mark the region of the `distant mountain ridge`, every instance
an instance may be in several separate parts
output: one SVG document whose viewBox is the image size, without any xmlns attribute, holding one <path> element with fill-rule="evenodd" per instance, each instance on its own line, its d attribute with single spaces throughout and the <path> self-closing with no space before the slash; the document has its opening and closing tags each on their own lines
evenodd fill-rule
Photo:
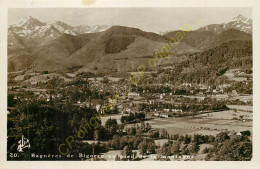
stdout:
<svg viewBox="0 0 260 169">
<path fill-rule="evenodd" d="M 183 42 L 184 42 L 189 45 L 197 48 L 202 50 L 206 50 L 217 46 L 225 42 L 227 42 L 233 40 L 251 40 L 252 38 L 252 20 L 244 17 L 241 15 L 236 16 L 238 17 L 233 18 L 233 20 L 229 22 L 221 24 L 213 24 L 205 26 L 193 31 L 188 32 L 186 36 L 184 37 Z M 163 36 L 169 38 L 173 36 L 176 32 L 181 32 L 181 30 L 177 30 L 179 31 L 174 31 L 165 33 Z"/>
<path fill-rule="evenodd" d="M 186 34 L 182 41 L 189 45 L 193 47 L 195 47 L 201 50 L 205 50 L 210 49 L 219 45 L 226 42 L 234 40 L 250 40 L 252 39 L 252 35 L 238 30 L 236 29 L 228 29 L 218 34 L 214 32 L 208 31 L 207 30 L 201 31 L 195 30 L 197 31 L 191 31 L 187 33 Z M 177 32 L 182 32 L 180 31 L 172 31 L 174 32 L 170 32 L 164 35 L 164 37 L 170 38 L 171 37 Z"/>
<path fill-rule="evenodd" d="M 34 18 L 30 17 L 27 19 L 9 27 L 8 36 L 8 72 L 14 72 L 28 69 L 28 73 L 34 71 L 66 72 L 72 67 L 80 67 L 77 72 L 87 72 L 118 75 L 136 71 L 136 68 L 141 64 L 148 68 L 149 59 L 152 58 L 157 50 L 166 45 L 167 41 L 175 35 L 178 31 L 169 32 L 163 36 L 152 32 L 146 32 L 136 28 L 121 26 L 115 26 L 103 25 L 91 27 L 86 25 L 74 27 L 60 21 L 48 23 L 44 23 Z M 221 31 L 213 31 L 200 28 L 200 29 L 186 33 L 182 40 L 177 43 L 167 59 L 163 59 L 162 64 L 180 62 L 178 56 L 183 56 L 187 59 L 195 53 L 200 53 L 217 47 L 223 44 L 234 44 L 228 42 L 235 41 L 252 41 L 252 35 L 240 30 L 233 28 Z M 239 20 L 249 23 L 251 21 L 239 16 Z"/>
<path fill-rule="evenodd" d="M 213 24 L 202 27 L 197 30 L 200 31 L 208 31 L 218 33 L 220 33 L 226 30 L 231 29 L 236 29 L 242 31 L 246 33 L 252 34 L 252 19 L 249 19 L 241 15 L 237 15 L 239 16 L 233 18 L 232 21 L 226 23 L 220 24 Z"/>
<path fill-rule="evenodd" d="M 105 30 L 111 27 L 111 25 L 98 25 L 92 26 L 84 25 L 76 26 L 74 27 L 63 22 L 59 21 L 58 21 L 47 23 L 42 22 L 37 19 L 30 16 L 25 19 L 21 20 L 19 23 L 11 25 L 8 29 L 8 34 L 9 38 L 8 45 L 11 47 L 31 47 L 31 43 L 41 45 L 48 41 L 52 40 L 57 38 L 63 34 L 78 35 L 78 34 L 91 33 L 100 32 Z M 21 43 L 14 43 L 18 41 L 21 37 L 22 38 L 26 41 L 27 45 L 25 46 L 25 44 Z"/>
</svg>

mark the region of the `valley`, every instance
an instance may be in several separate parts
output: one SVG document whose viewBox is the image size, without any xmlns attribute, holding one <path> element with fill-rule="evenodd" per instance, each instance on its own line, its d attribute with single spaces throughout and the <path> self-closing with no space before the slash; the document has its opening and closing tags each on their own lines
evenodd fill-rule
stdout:
<svg viewBox="0 0 260 169">
<path fill-rule="evenodd" d="M 252 20 L 239 16 L 227 23 L 209 25 L 195 30 L 184 32 L 188 35 L 174 44 L 174 50 L 170 51 L 168 56 L 162 59 L 154 69 L 149 66 L 149 59 L 153 58 L 157 51 L 167 44 L 170 39 L 180 31 L 171 31 L 161 35 L 136 28 L 114 25 L 109 25 L 73 27 L 62 22 L 44 23 L 34 18 L 30 17 L 25 21 L 9 27 L 8 32 L 8 149 L 11 153 L 16 150 L 15 146 L 19 137 L 29 129 L 34 132 L 27 135 L 34 146 L 29 150 L 46 154 L 64 152 L 68 148 L 70 154 L 76 155 L 72 160 L 131 160 L 135 161 L 148 160 L 166 161 L 179 159 L 162 158 L 161 156 L 188 155 L 195 157 L 190 159 L 180 159 L 185 161 L 198 160 L 250 160 L 252 156 L 253 114 L 252 25 Z M 90 120 L 98 113 L 102 115 L 97 128 L 92 126 L 84 135 L 83 140 L 77 137 L 79 130 L 86 126 L 86 121 Z M 249 150 L 244 154 L 233 147 L 232 151 L 241 153 L 239 157 L 235 156 L 225 157 L 228 146 L 237 144 Z M 141 73 L 138 69 L 139 65 L 144 65 L 145 69 L 138 84 L 132 83 L 129 75 Z M 119 95 L 119 101 L 106 112 L 102 110 L 114 95 Z M 79 157 L 78 153 L 84 153 L 88 155 L 105 155 L 106 157 L 93 157 L 89 158 Z M 65 141 L 69 136 L 73 136 L 72 149 Z M 25 153 L 18 160 L 31 160 L 29 155 Z M 155 158 L 139 158 L 140 155 L 159 156 Z M 62 149 L 58 146 L 63 144 L 67 148 Z M 67 156 L 62 156 L 59 160 L 64 160 Z M 12 157 L 8 160 L 17 160 Z"/>
</svg>

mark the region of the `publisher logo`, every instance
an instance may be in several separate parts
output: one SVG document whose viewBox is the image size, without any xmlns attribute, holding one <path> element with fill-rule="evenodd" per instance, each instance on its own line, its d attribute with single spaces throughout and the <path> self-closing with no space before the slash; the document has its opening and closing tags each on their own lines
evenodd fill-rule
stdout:
<svg viewBox="0 0 260 169">
<path fill-rule="evenodd" d="M 18 152 L 23 152 L 23 149 L 26 148 L 30 148 L 30 146 L 29 139 L 25 138 L 23 134 L 22 137 L 23 138 L 19 141 L 18 142 L 18 147 L 17 148 Z"/>
</svg>

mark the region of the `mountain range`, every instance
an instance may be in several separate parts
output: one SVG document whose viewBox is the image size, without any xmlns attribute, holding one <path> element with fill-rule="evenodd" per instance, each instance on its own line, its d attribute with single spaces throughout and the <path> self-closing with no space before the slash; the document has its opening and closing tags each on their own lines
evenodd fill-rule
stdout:
<svg viewBox="0 0 260 169">
<path fill-rule="evenodd" d="M 8 29 L 8 72 L 13 72 L 26 70 L 26 72 L 39 71 L 62 72 L 66 72 L 72 67 L 80 67 L 78 71 L 99 73 L 120 74 L 135 71 L 137 67 L 141 64 L 148 66 L 148 60 L 154 55 L 155 51 L 165 45 L 165 42 L 178 32 L 178 30 L 166 33 L 161 35 L 151 32 L 146 32 L 136 28 L 122 26 L 98 25 L 93 27 L 85 25 L 74 27 L 60 21 L 48 23 L 41 22 L 33 17 L 29 17 L 21 21 L 17 24 L 11 25 Z M 177 62 L 176 57 L 206 51 L 216 47 L 224 43 L 236 40 L 248 41 L 252 40 L 252 20 L 239 15 L 229 22 L 222 24 L 214 24 L 205 26 L 193 31 L 188 32 L 186 36 L 175 47 L 174 51 L 170 51 L 170 55 L 167 59 L 163 60 L 163 64 Z"/>
<path fill-rule="evenodd" d="M 111 25 L 98 25 L 92 26 L 84 25 L 76 26 L 74 27 L 63 22 L 59 21 L 58 21 L 47 23 L 42 22 L 37 19 L 30 16 L 25 19 L 20 21 L 19 23 L 11 25 L 8 29 L 8 39 L 10 39 L 8 45 L 12 47 L 27 47 L 34 46 L 36 42 L 37 45 L 41 45 L 49 41 L 57 38 L 64 34 L 77 35 L 87 33 L 91 33 L 100 32 L 105 30 L 111 27 Z"/>
<path fill-rule="evenodd" d="M 226 23 L 220 24 L 213 24 L 202 27 L 197 31 L 204 31 L 206 30 L 211 32 L 220 33 L 226 30 L 231 29 L 236 29 L 242 31 L 246 33 L 252 34 L 252 19 L 249 19 L 241 15 L 237 15 L 239 16 L 233 18 L 232 21 Z"/>
</svg>

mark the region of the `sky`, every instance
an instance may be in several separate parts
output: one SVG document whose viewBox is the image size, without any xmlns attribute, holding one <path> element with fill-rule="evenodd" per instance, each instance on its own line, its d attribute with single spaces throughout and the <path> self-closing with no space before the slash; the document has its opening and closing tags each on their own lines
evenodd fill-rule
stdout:
<svg viewBox="0 0 260 169">
<path fill-rule="evenodd" d="M 156 32 L 163 32 L 181 29 L 178 27 L 188 24 L 193 25 L 199 20 L 201 21 L 193 28 L 195 29 L 210 24 L 217 24 L 221 23 L 228 22 L 240 14 L 248 18 L 252 19 L 252 12 L 251 8 L 211 8 L 206 8 L 26 8 L 8 9 L 8 25 L 14 24 L 27 17 L 31 16 L 43 22 L 62 21 L 68 24 L 73 26 L 82 25 L 88 25 L 90 26 L 106 24 L 127 26 L 131 27 L 135 27 L 141 29 L 145 31 Z"/>
</svg>

